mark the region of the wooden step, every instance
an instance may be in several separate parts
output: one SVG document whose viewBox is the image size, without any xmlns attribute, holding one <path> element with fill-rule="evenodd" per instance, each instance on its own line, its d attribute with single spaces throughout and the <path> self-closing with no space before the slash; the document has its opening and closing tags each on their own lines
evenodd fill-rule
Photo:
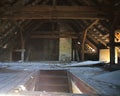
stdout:
<svg viewBox="0 0 120 96">
<path fill-rule="evenodd" d="M 68 78 L 67 75 L 61 76 L 63 75 L 56 75 L 48 74 L 42 75 L 42 73 L 39 77 L 45 78 L 49 77 L 47 78 L 52 78 L 56 77 L 61 78 Z"/>
<path fill-rule="evenodd" d="M 51 92 L 69 92 L 68 86 L 64 86 L 60 85 L 60 86 L 55 85 L 57 86 L 53 85 L 40 85 L 38 89 L 36 89 L 36 91 L 40 91 Z"/>
<path fill-rule="evenodd" d="M 40 75 L 52 75 L 59 76 L 57 75 L 62 76 L 67 76 L 67 71 L 63 70 L 41 70 L 40 73 Z"/>
<path fill-rule="evenodd" d="M 41 70 L 40 73 L 39 77 L 37 81 L 38 81 L 36 84 L 35 91 L 39 91 L 54 92 L 67 92 L 68 94 L 69 90 L 69 86 L 68 82 L 67 71 L 63 70 Z"/>
<path fill-rule="evenodd" d="M 40 77 L 39 80 L 40 81 L 39 84 L 47 84 L 45 83 L 49 84 L 47 83 L 52 84 L 67 84 L 68 82 L 68 78 L 55 77 L 55 76 L 51 78 L 47 77 Z"/>
</svg>

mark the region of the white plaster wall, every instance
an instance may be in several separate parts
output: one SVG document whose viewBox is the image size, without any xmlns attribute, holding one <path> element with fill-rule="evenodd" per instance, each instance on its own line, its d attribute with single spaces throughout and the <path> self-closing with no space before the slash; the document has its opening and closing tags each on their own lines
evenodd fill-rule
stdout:
<svg viewBox="0 0 120 96">
<path fill-rule="evenodd" d="M 101 61 L 105 61 L 103 62 L 109 63 L 110 61 L 110 49 L 100 49 L 99 60 Z M 115 48 L 115 63 L 118 63 L 118 50 L 119 49 Z"/>
<path fill-rule="evenodd" d="M 59 41 L 59 61 L 67 62 L 71 61 L 71 55 L 72 47 L 71 49 L 72 44 L 71 46 L 72 42 L 72 39 L 70 38 L 60 38 Z"/>
</svg>

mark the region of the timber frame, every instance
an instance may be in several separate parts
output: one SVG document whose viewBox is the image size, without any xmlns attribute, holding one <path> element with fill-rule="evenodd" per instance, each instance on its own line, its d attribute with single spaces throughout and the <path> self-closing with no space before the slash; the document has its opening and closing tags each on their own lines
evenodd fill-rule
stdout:
<svg viewBox="0 0 120 96">
<path fill-rule="evenodd" d="M 115 47 L 116 47 L 120 48 L 120 42 L 115 42 L 115 31 L 119 29 L 120 29 L 120 4 L 119 0 L 110 0 L 112 1 L 106 0 L 67 0 L 63 1 L 57 0 L 33 0 L 35 1 L 29 0 L 28 1 L 22 0 L 1 0 L 0 3 L 0 27 L 0 43 L 1 43 L 0 47 L 2 48 L 7 44 L 10 42 L 11 38 L 16 40 L 16 34 L 20 33 L 21 39 L 21 55 L 22 61 L 24 61 L 24 57 L 25 43 L 29 37 L 29 39 L 40 38 L 62 38 L 62 37 L 74 39 L 75 43 L 80 42 L 82 46 L 77 46 L 73 44 L 73 46 L 76 46 L 79 53 L 77 54 L 81 54 L 80 59 L 80 60 L 84 61 L 85 60 L 85 56 L 84 56 L 86 52 L 90 52 L 92 48 L 98 51 L 98 50 L 102 48 L 106 48 L 110 47 L 110 64 L 114 64 L 115 62 Z M 63 27 L 67 29 L 67 31 L 63 31 L 63 32 L 59 29 L 62 27 L 63 29 Z M 48 28 L 47 32 L 42 29 L 43 27 L 48 27 Z"/>
</svg>

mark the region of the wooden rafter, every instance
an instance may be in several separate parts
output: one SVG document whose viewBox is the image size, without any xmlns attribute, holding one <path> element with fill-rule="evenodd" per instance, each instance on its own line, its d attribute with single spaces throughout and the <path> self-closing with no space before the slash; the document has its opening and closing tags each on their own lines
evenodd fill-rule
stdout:
<svg viewBox="0 0 120 96">
<path fill-rule="evenodd" d="M 94 49 L 97 50 L 97 47 L 91 42 L 87 39 L 86 38 L 86 42 Z"/>
<path fill-rule="evenodd" d="M 84 61 L 84 53 L 85 49 L 84 51 L 85 47 L 84 49 L 85 46 L 84 46 L 87 34 L 88 30 L 94 25 L 97 23 L 98 23 L 99 20 L 98 19 L 96 20 L 89 25 L 85 30 L 83 33 L 82 37 L 81 46 L 81 60 Z"/>
<path fill-rule="evenodd" d="M 103 35 L 101 31 L 95 31 L 95 32 L 92 29 L 89 30 L 89 34 L 91 34 L 92 37 L 96 38 L 96 40 L 100 41 L 100 43 L 102 43 L 104 46 L 107 46 L 107 44 L 106 43 L 108 43 L 109 40 L 107 40 L 108 39 L 108 37 L 110 35 L 106 34 L 106 35 Z M 107 41 L 106 40 L 107 40 Z"/>
<path fill-rule="evenodd" d="M 24 61 L 24 57 L 25 47 L 25 40 L 23 34 L 24 30 L 21 26 L 20 24 L 13 20 L 9 20 L 9 22 L 10 22 L 16 27 L 19 29 L 21 41 L 21 57 L 22 63 Z"/>
<path fill-rule="evenodd" d="M 102 27 L 101 28 L 97 28 L 99 27 L 95 25 L 93 28 L 93 31 L 95 28 L 95 31 L 99 32 L 103 35 L 104 35 L 110 31 L 106 30 L 106 28 L 101 25 Z M 101 29 L 103 28 L 104 30 Z"/>
<path fill-rule="evenodd" d="M 96 45 L 99 45 L 99 43 L 96 39 L 91 36 L 92 35 L 88 33 L 87 35 L 87 39 L 88 38 L 93 41 Z"/>
<path fill-rule="evenodd" d="M 2 34 L 2 39 L 0 43 L 1 43 L 0 46 L 1 47 L 2 47 L 6 44 L 11 40 L 13 39 L 14 35 L 15 35 L 13 31 L 15 29 L 12 25 L 10 26 L 5 30 L 4 29 L 4 34 Z"/>
<path fill-rule="evenodd" d="M 91 37 L 97 39 L 95 40 L 101 43 L 101 44 L 107 47 L 107 44 L 102 40 L 100 36 L 93 34 L 93 32 L 90 32 L 88 33 Z M 92 35 L 91 36 L 91 34 L 92 34 Z"/>
<path fill-rule="evenodd" d="M 24 39 L 23 35 L 24 29 L 20 26 L 21 25 L 16 22 L 17 21 L 9 20 L 12 24 L 18 28 L 19 28 L 21 37 L 21 46 L 23 50 L 24 48 Z"/>
<path fill-rule="evenodd" d="M 90 0 L 82 0 L 88 5 L 96 5 Z"/>
</svg>

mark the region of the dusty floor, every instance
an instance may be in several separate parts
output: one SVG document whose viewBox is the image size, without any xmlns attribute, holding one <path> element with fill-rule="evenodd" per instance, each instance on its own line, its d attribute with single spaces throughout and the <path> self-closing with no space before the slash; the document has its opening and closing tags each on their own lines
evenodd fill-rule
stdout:
<svg viewBox="0 0 120 96">
<path fill-rule="evenodd" d="M 62 69 L 67 70 L 71 72 L 81 79 L 82 80 L 94 88 L 100 94 L 102 94 L 99 96 L 105 96 L 103 95 L 112 96 L 119 96 L 120 94 L 120 85 L 118 84 L 117 83 L 120 83 L 120 82 L 117 82 L 116 84 L 108 81 L 110 80 L 104 80 L 106 79 L 104 77 L 102 81 L 102 76 L 100 76 L 107 73 L 111 73 L 109 72 L 104 70 L 98 67 L 69 67 L 59 66 L 59 64 L 53 63 L 55 64 L 50 63 L 46 63 L 42 62 L 43 63 L 39 63 L 35 62 L 37 63 L 0 63 L 0 96 L 2 96 L 1 94 L 7 93 L 9 92 L 20 85 L 25 83 L 27 79 L 25 78 L 30 78 L 30 75 L 34 72 L 38 70 L 44 69 L 55 70 L 60 70 Z M 59 94 L 58 96 L 74 96 L 69 94 L 63 95 L 63 94 Z M 45 96 L 52 96 L 54 95 L 47 95 L 44 93 Z M 26 96 L 34 96 L 29 94 L 29 95 Z M 87 95 L 80 95 L 83 96 L 89 96 Z M 116 76 L 117 74 L 119 78 L 119 76 L 117 73 Z M 57 96 L 57 95 L 56 95 L 53 96 Z M 37 96 L 36 94 L 35 96 Z M 40 96 L 42 96 L 41 94 Z"/>
</svg>

